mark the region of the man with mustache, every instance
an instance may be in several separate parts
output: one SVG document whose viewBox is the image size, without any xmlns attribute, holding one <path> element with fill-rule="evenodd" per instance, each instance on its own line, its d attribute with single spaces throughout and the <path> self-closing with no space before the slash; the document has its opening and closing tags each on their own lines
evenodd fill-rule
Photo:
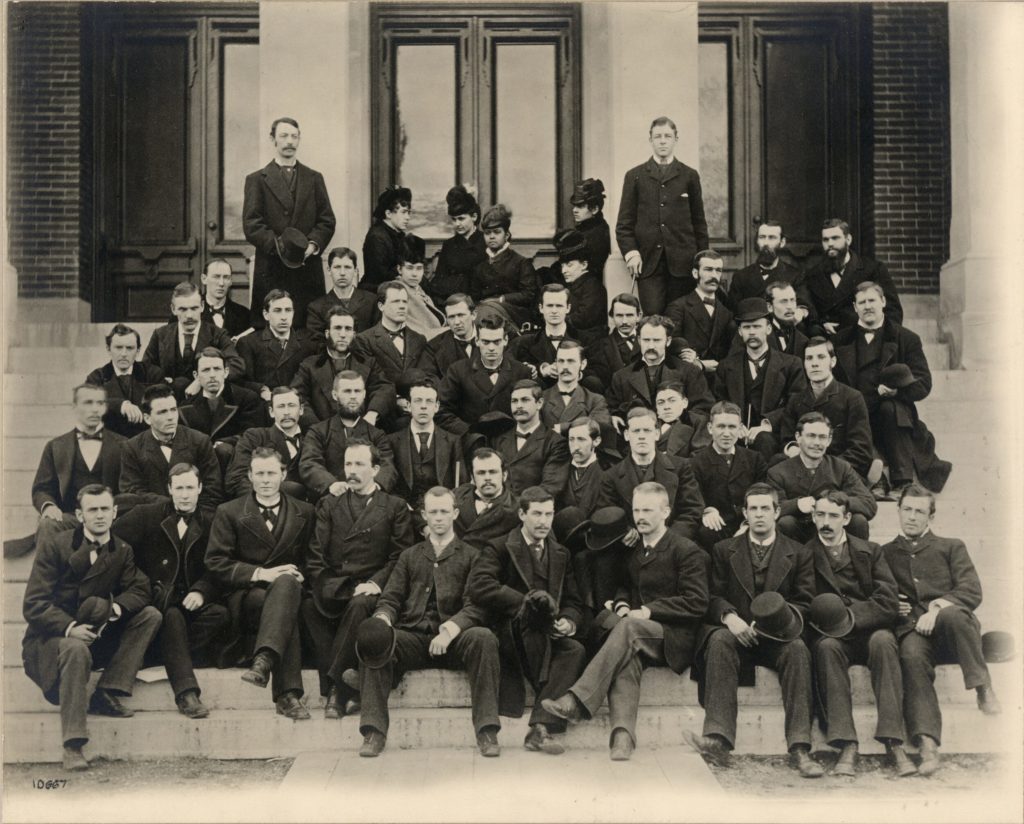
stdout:
<svg viewBox="0 0 1024 824">
<path fill-rule="evenodd" d="M 555 495 L 559 511 L 570 506 L 579 508 L 582 513 L 588 515 L 597 509 L 605 466 L 598 450 L 602 442 L 601 427 L 595 419 L 583 416 L 567 424 L 566 438 L 571 458 L 569 466 L 568 480 L 563 489 Z"/>
<path fill-rule="evenodd" d="M 614 373 L 627 365 L 639 360 L 641 355 L 637 334 L 637 328 L 642 316 L 639 299 L 634 295 L 627 293 L 620 293 L 612 298 L 608 314 L 612 322 L 612 329 L 586 346 L 586 355 L 588 363 L 586 374 L 588 381 L 596 379 L 596 388 L 606 388 L 610 386 Z"/>
<path fill-rule="evenodd" d="M 534 380 L 522 380 L 514 385 L 510 398 L 512 416 L 515 421 L 515 427 L 494 436 L 491 446 L 503 457 L 509 473 L 509 485 L 513 496 L 517 496 L 529 487 L 541 486 L 554 495 L 564 487 L 567 477 L 569 459 L 565 438 L 545 426 L 541 418 L 543 403 L 541 388 Z"/>
<path fill-rule="evenodd" d="M 786 239 L 781 222 L 770 218 L 762 221 L 758 226 L 755 242 L 757 257 L 755 261 L 748 266 L 736 271 L 730 281 L 727 296 L 727 304 L 732 310 L 744 299 L 753 297 L 764 298 L 769 284 L 774 282 L 789 284 L 800 290 L 800 303 L 801 311 L 797 321 L 802 320 L 807 315 L 809 300 L 802 290 L 803 275 L 800 270 L 790 265 L 780 257 L 781 250 L 785 248 Z"/>
<path fill-rule="evenodd" d="M 692 272 L 697 285 L 692 292 L 671 302 L 665 310 L 665 315 L 675 323 L 675 332 L 686 340 L 687 346 L 681 353 L 684 361 L 701 367 L 708 376 L 716 371 L 719 361 L 727 355 L 735 328 L 732 313 L 721 299 L 724 295 L 719 291 L 725 261 L 716 251 L 705 249 L 695 255 Z"/>
<path fill-rule="evenodd" d="M 542 398 L 541 418 L 544 426 L 559 434 L 564 434 L 571 422 L 582 416 L 591 417 L 601 425 L 611 427 L 611 417 L 605 397 L 580 385 L 581 376 L 587 365 L 582 344 L 569 338 L 559 344 L 555 352 L 554 365 L 556 383 L 544 391 Z"/>
<path fill-rule="evenodd" d="M 332 283 L 332 289 L 312 302 L 307 309 L 306 328 L 314 338 L 326 333 L 329 322 L 329 312 L 335 307 L 344 307 L 353 317 L 356 333 L 364 331 L 373 325 L 376 314 L 376 304 L 372 295 L 364 289 L 357 289 L 360 279 L 357 254 L 347 247 L 335 247 L 330 250 L 328 258 L 328 270 Z"/>
<path fill-rule="evenodd" d="M 765 295 L 770 310 L 768 344 L 772 347 L 796 357 L 801 357 L 808 338 L 803 331 L 806 321 L 802 320 L 806 314 L 803 306 L 798 304 L 798 291 L 790 282 L 771 281 L 766 288 Z"/>
<path fill-rule="evenodd" d="M 503 458 L 493 449 L 482 447 L 472 451 L 470 461 L 471 481 L 456 488 L 454 495 L 458 512 L 454 527 L 459 538 L 480 550 L 492 541 L 504 536 L 519 523 L 515 504 L 507 485 L 508 475 Z"/>
<path fill-rule="evenodd" d="M 339 718 L 356 710 L 348 702 L 357 700 L 358 680 L 343 681 L 343 674 L 357 666 L 355 651 L 356 632 L 360 623 L 370 616 L 401 552 L 415 542 L 409 508 L 403 499 L 387 494 L 376 482 L 381 466 L 381 454 L 371 443 L 352 440 L 343 450 L 345 492 L 329 496 L 317 507 L 315 532 L 308 548 L 305 569 L 312 595 L 302 605 L 303 626 L 314 650 L 320 678 L 321 695 L 326 697 L 325 718 Z"/>
<path fill-rule="evenodd" d="M 855 328 L 858 320 L 854 307 L 854 295 L 858 286 L 867 281 L 877 283 L 884 297 L 886 318 L 897 324 L 902 322 L 903 310 L 893 282 L 884 264 L 856 253 L 850 248 L 853 239 L 848 222 L 832 217 L 823 223 L 821 233 L 823 258 L 806 272 L 804 284 L 811 301 L 814 320 L 809 326 L 809 334 L 833 337 L 841 331 Z"/>
<path fill-rule="evenodd" d="M 276 387 L 272 392 L 270 412 L 273 422 L 272 426 L 250 428 L 243 433 L 237 441 L 231 463 L 225 475 L 225 485 L 228 495 L 236 497 L 252 492 L 248 473 L 253 454 L 260 447 L 271 447 L 282 457 L 286 466 L 286 475 L 281 487 L 283 492 L 300 500 L 306 500 L 310 495 L 300 480 L 299 467 L 303 431 L 300 422 L 303 412 L 303 404 L 296 390 L 289 387 Z"/>
</svg>

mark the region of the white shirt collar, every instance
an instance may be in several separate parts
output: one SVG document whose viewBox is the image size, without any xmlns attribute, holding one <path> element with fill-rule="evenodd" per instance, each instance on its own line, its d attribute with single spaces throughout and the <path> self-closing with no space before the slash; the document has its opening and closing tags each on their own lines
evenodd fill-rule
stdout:
<svg viewBox="0 0 1024 824">
<path fill-rule="evenodd" d="M 588 467 L 596 462 L 597 462 L 597 458 L 596 453 L 592 453 L 589 458 L 586 462 L 582 464 L 578 464 L 573 461 L 571 465 L 574 468 L 578 469 L 582 469 Z"/>
</svg>

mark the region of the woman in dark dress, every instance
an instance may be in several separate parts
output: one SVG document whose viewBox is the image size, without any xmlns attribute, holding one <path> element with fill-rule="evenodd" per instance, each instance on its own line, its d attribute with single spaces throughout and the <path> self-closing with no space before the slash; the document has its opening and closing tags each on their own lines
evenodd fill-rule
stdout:
<svg viewBox="0 0 1024 824">
<path fill-rule="evenodd" d="M 423 282 L 424 288 L 439 308 L 443 307 L 446 300 L 453 293 L 468 293 L 470 277 L 475 267 L 486 260 L 484 237 L 479 228 L 480 208 L 473 194 L 463 185 L 458 185 L 449 190 L 446 196 L 448 214 L 452 222 L 454 235 L 442 243 L 431 280 Z"/>
<path fill-rule="evenodd" d="M 480 223 L 486 246 L 486 258 L 475 267 L 470 278 L 469 293 L 478 304 L 486 300 L 497 301 L 505 308 L 517 328 L 523 329 L 525 324 L 535 323 L 537 319 L 538 278 L 531 261 L 512 249 L 510 245 L 512 237 L 510 231 L 512 212 L 500 202 L 487 210 Z"/>
</svg>

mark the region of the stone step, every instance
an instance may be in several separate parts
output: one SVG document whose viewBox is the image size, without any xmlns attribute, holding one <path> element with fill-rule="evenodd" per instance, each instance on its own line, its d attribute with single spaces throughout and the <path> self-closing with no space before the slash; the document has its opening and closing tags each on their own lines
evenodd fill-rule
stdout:
<svg viewBox="0 0 1024 824">
<path fill-rule="evenodd" d="M 904 326 L 917 334 L 925 344 L 935 344 L 942 343 L 939 326 L 937 318 L 931 317 L 916 317 L 912 318 L 907 318 Z"/>
<path fill-rule="evenodd" d="M 930 370 L 948 370 L 950 367 L 950 358 L 948 345 L 944 343 L 937 343 L 923 342 L 923 348 Z"/>
<path fill-rule="evenodd" d="M 900 297 L 905 323 L 912 328 L 910 319 L 931 318 L 939 317 L 939 295 L 905 295 Z"/>
<path fill-rule="evenodd" d="M 4 431 L 17 433 L 21 436 L 51 438 L 69 430 L 75 425 L 71 405 L 22 404 L 4 407 Z"/>
<path fill-rule="evenodd" d="M 188 754 L 220 759 L 289 757 L 308 750 L 356 750 L 362 742 L 357 719 L 328 720 L 318 717 L 300 723 L 282 718 L 270 708 L 219 712 L 201 720 L 189 720 L 173 711 L 139 713 L 131 719 L 89 718 L 90 740 L 85 750 L 89 758 L 128 759 L 172 757 Z M 475 741 L 468 709 L 440 709 L 392 710 L 387 746 L 392 749 L 474 747 Z M 61 756 L 59 715 L 55 713 L 12 713 L 5 716 L 4 762 L 12 763 L 60 761 Z M 1001 719 L 987 717 L 969 705 L 946 706 L 943 715 L 943 752 L 1006 752 L 1014 746 Z M 637 745 L 646 748 L 680 746 L 684 730 L 700 731 L 704 716 L 699 706 L 672 708 L 640 708 L 637 724 Z M 784 749 L 784 717 L 781 705 L 739 711 L 736 754 L 781 754 Z M 607 748 L 611 730 L 606 709 L 589 721 L 569 728 L 564 738 L 567 748 L 603 750 Z M 876 716 L 872 707 L 858 706 L 853 710 L 862 754 L 879 754 L 884 748 L 871 737 Z M 503 719 L 499 740 L 505 747 L 518 747 L 528 731 L 527 718 Z M 814 750 L 828 750 L 818 729 L 814 728 Z"/>
<path fill-rule="evenodd" d="M 6 430 L 3 443 L 4 454 L 3 463 L 5 469 L 16 470 L 30 470 L 34 472 L 38 466 L 40 458 L 47 442 L 58 433 L 52 434 L 46 437 L 40 436 L 32 437 L 21 435 L 14 435 L 10 430 Z"/>
<path fill-rule="evenodd" d="M 977 400 L 1000 397 L 1001 391 L 997 376 L 988 371 L 942 370 L 931 367 L 932 381 L 932 390 L 927 401 L 936 400 Z"/>
<path fill-rule="evenodd" d="M 28 502 L 29 497 L 27 492 L 24 497 L 25 503 L 21 505 L 10 505 L 5 503 L 3 507 L 3 529 L 2 533 L 5 539 L 12 538 L 19 538 L 35 532 L 38 521 L 38 514 Z"/>
<path fill-rule="evenodd" d="M 30 374 L 21 373 L 17 374 L 4 374 L 3 381 L 5 403 L 9 406 L 27 404 L 69 405 L 71 401 L 72 389 L 80 381 L 84 379 L 86 373 L 62 373 Z"/>
<path fill-rule="evenodd" d="M 51 321 L 52 322 L 16 322 L 11 324 L 8 338 L 12 343 L 12 348 L 45 347 L 105 347 L 105 337 L 113 327 L 114 323 L 91 323 Z M 143 347 L 147 344 L 153 331 L 163 324 L 152 322 L 133 322 L 128 325 L 139 333 Z"/>
<path fill-rule="evenodd" d="M 109 357 L 101 341 L 99 345 L 88 345 L 79 347 L 59 346 L 13 347 L 8 351 L 6 372 L 14 374 L 53 373 L 67 374 L 71 373 L 79 375 L 79 381 L 90 371 L 108 361 Z"/>
</svg>

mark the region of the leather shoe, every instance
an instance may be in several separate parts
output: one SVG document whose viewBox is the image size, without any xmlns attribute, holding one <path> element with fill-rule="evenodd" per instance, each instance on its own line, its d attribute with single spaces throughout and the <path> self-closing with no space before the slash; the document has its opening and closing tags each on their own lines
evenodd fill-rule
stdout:
<svg viewBox="0 0 1024 824">
<path fill-rule="evenodd" d="M 841 750 L 839 757 L 832 770 L 832 775 L 845 776 L 854 776 L 856 772 L 856 767 L 858 756 L 858 747 L 856 743 L 847 743 Z"/>
<path fill-rule="evenodd" d="M 610 746 L 610 759 L 613 761 L 626 761 L 630 760 L 635 748 L 633 740 L 627 730 L 621 728 L 617 728 L 613 731 Z"/>
<path fill-rule="evenodd" d="M 205 718 L 209 716 L 209 709 L 200 701 L 198 692 L 195 690 L 187 690 L 177 697 L 176 702 L 179 711 L 188 718 L 197 719 Z"/>
<path fill-rule="evenodd" d="M 104 688 L 97 688 L 92 695 L 87 711 L 91 714 L 120 718 L 128 718 L 134 715 L 133 710 L 122 704 L 119 698 Z"/>
<path fill-rule="evenodd" d="M 806 747 L 800 746 L 794 749 L 791 756 L 793 764 L 802 778 L 821 778 L 824 774 L 824 769 L 812 757 L 809 750 Z"/>
<path fill-rule="evenodd" d="M 67 771 L 83 771 L 89 769 L 89 764 L 82 751 L 81 747 L 76 745 L 69 745 L 65 744 L 63 748 L 63 769 Z"/>
<path fill-rule="evenodd" d="M 309 720 L 311 717 L 309 712 L 297 693 L 293 691 L 288 691 L 280 696 L 276 701 L 276 712 L 284 716 L 293 720 Z"/>
<path fill-rule="evenodd" d="M 386 739 L 384 734 L 376 730 L 372 730 L 364 736 L 364 740 L 359 752 L 359 757 L 369 758 L 376 757 L 385 749 Z"/>
<path fill-rule="evenodd" d="M 703 756 L 705 760 L 719 767 L 729 767 L 731 758 L 729 749 L 723 740 L 716 737 L 698 735 L 692 731 L 686 729 L 683 733 L 684 739 L 692 748 Z"/>
<path fill-rule="evenodd" d="M 355 699 L 349 699 L 345 702 L 344 709 L 344 715 L 351 716 L 358 715 L 361 711 L 361 705 L 359 701 Z"/>
<path fill-rule="evenodd" d="M 925 735 L 921 735 L 919 742 L 919 752 L 921 759 L 917 770 L 919 775 L 926 777 L 933 775 L 939 769 L 939 751 L 938 744 L 932 737 Z"/>
<path fill-rule="evenodd" d="M 324 713 L 325 719 L 340 719 L 344 714 L 344 708 L 342 705 L 337 687 L 331 687 L 326 698 Z"/>
<path fill-rule="evenodd" d="M 477 735 L 477 745 L 482 756 L 487 757 L 496 757 L 500 756 L 500 746 L 497 740 L 496 730 L 492 727 L 481 730 Z"/>
<path fill-rule="evenodd" d="M 987 715 L 999 715 L 1002 711 L 1002 707 L 994 691 L 991 686 L 983 686 L 977 688 L 977 703 L 980 710 Z"/>
<path fill-rule="evenodd" d="M 907 777 L 917 773 L 917 769 L 907 754 L 902 744 L 898 743 L 893 743 L 886 746 L 887 752 L 892 758 L 896 768 L 897 775 L 900 777 Z"/>
<path fill-rule="evenodd" d="M 541 752 L 552 755 L 559 755 L 565 752 L 564 746 L 552 737 L 544 724 L 540 723 L 536 723 L 531 725 L 528 733 L 524 741 L 524 746 L 528 751 Z"/>
<path fill-rule="evenodd" d="M 576 723 L 583 720 L 583 712 L 579 701 L 573 693 L 569 692 L 557 699 L 543 699 L 541 703 L 544 710 L 559 718 L 566 720 L 572 723 Z"/>
<path fill-rule="evenodd" d="M 359 693 L 360 689 L 360 680 L 358 671 L 355 669 L 347 669 L 343 671 L 341 678 L 342 683 L 354 692 Z"/>
<path fill-rule="evenodd" d="M 274 663 L 270 654 L 265 651 L 260 651 L 255 656 L 249 669 L 241 675 L 242 681 L 261 687 L 266 687 L 269 682 L 270 676 Z"/>
</svg>

